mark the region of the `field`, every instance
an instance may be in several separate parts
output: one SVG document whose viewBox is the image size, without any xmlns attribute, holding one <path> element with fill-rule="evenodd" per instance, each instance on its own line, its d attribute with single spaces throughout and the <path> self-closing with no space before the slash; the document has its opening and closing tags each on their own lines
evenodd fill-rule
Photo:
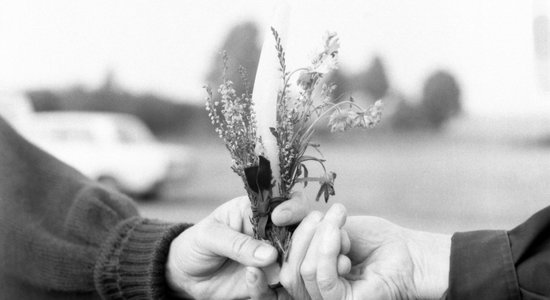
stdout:
<svg viewBox="0 0 550 300">
<path fill-rule="evenodd" d="M 336 195 L 328 204 L 314 203 L 313 208 L 325 210 L 331 203 L 338 202 L 345 204 L 350 215 L 377 215 L 407 227 L 442 232 L 449 232 L 480 229 L 510 228 L 524 220 L 538 210 L 550 204 L 550 149 L 536 143 L 545 132 L 550 132 L 543 121 L 516 126 L 505 120 L 481 120 L 475 119 L 460 122 L 442 133 L 411 133 L 395 135 L 382 133 L 336 135 L 321 139 L 323 153 L 328 162 L 328 168 L 339 174 L 336 181 Z M 243 195 L 242 182 L 229 168 L 229 156 L 221 142 L 201 142 L 193 145 L 197 160 L 193 177 L 180 185 L 175 185 L 166 190 L 163 199 L 143 201 L 138 203 L 143 215 L 174 221 L 196 222 L 226 200 Z M 317 184 L 312 184 L 307 191 L 313 204 Z"/>
</svg>

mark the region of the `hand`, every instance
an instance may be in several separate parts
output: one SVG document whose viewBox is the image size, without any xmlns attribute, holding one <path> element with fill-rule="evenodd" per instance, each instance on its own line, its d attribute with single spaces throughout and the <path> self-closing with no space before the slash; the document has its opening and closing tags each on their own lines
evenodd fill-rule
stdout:
<svg viewBox="0 0 550 300">
<path fill-rule="evenodd" d="M 293 235 L 290 251 L 287 261 L 284 262 L 279 275 L 280 281 L 284 287 L 294 292 L 293 295 L 295 299 L 309 299 L 308 290 L 304 287 L 304 283 L 300 278 L 300 272 L 296 267 L 308 265 L 313 267 L 318 259 L 317 254 L 317 247 L 322 246 L 321 241 L 317 239 L 322 235 L 313 235 L 317 232 L 321 232 L 329 228 L 333 228 L 338 231 L 344 225 L 346 217 L 346 212 L 345 207 L 339 204 L 334 204 L 327 212 L 325 216 L 321 213 L 317 211 L 310 213 L 302 222 Z M 258 268 L 252 267 L 248 267 L 246 276 L 249 289 L 252 300 L 263 300 L 292 299 L 288 293 L 282 289 L 273 290 L 268 287 L 266 278 L 264 272 Z M 343 255 L 349 251 L 350 247 L 350 242 L 346 233 L 342 231 L 342 235 L 340 239 L 331 241 L 331 245 L 335 243 L 342 254 L 337 256 L 332 264 L 336 264 L 338 274 L 346 274 L 350 271 L 351 263 L 349 259 Z M 312 284 L 307 280 L 305 285 L 312 286 Z M 306 270 L 308 274 L 315 270 Z M 303 265 L 301 261 L 307 261 Z"/>
<path fill-rule="evenodd" d="M 169 286 L 177 296 L 199 299 L 231 299 L 248 297 L 249 292 L 245 280 L 245 266 L 265 267 L 276 262 L 277 252 L 275 248 L 264 242 L 252 238 L 253 231 L 250 222 L 251 211 L 249 199 L 245 197 L 240 197 L 223 204 L 207 217 L 182 233 L 172 242 L 168 257 L 166 275 Z M 301 193 L 297 193 L 289 200 L 284 202 L 275 208 L 272 214 L 272 221 L 279 226 L 291 225 L 300 222 L 307 213 L 306 202 Z"/>
<path fill-rule="evenodd" d="M 352 264 L 351 272 L 343 276 L 338 276 L 336 259 L 341 255 L 340 243 L 335 243 L 343 237 L 343 231 L 337 229 L 333 226 L 315 231 L 318 244 L 311 243 L 300 269 L 300 274 L 288 273 L 291 278 L 284 280 L 286 282 L 300 282 L 300 275 L 306 286 L 286 284 L 291 295 L 304 299 L 303 288 L 315 299 L 440 299 L 447 288 L 449 272 L 450 242 L 450 235 L 436 234 L 411 230 L 400 227 L 383 219 L 374 217 L 349 217 L 344 228 L 349 236 L 352 245 L 348 255 Z M 316 261 L 306 258 L 317 248 Z M 303 253 L 303 249 L 296 248 L 290 250 Z M 297 270 L 296 264 L 293 269 Z"/>
</svg>

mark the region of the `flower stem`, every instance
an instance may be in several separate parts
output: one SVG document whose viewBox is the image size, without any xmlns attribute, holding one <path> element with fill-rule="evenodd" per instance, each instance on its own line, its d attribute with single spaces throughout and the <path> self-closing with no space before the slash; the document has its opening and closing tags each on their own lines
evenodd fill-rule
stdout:
<svg viewBox="0 0 550 300">
<path fill-rule="evenodd" d="M 325 180 L 325 178 L 323 177 L 308 177 L 304 178 L 298 178 L 295 180 L 297 183 L 302 182 L 306 182 L 304 181 L 311 182 L 320 182 Z"/>
<path fill-rule="evenodd" d="M 364 109 L 352 101 L 344 101 L 335 104 L 331 107 L 319 115 L 317 119 L 313 121 L 306 131 L 306 133 L 313 129 L 314 127 L 317 123 L 320 120 L 327 114 L 335 109 L 337 109 L 341 106 L 348 104 L 358 109 Z"/>
<path fill-rule="evenodd" d="M 292 76 L 298 72 L 299 71 L 305 71 L 309 69 L 305 68 L 301 67 L 303 68 L 300 68 L 296 69 L 287 75 L 285 74 L 283 74 L 284 78 L 283 83 L 282 94 L 283 96 L 286 92 L 286 88 Z"/>
</svg>

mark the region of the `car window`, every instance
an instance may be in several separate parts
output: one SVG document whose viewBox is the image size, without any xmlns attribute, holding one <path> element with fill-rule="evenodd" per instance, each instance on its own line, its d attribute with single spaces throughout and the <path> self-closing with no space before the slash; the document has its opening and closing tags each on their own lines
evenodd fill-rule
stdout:
<svg viewBox="0 0 550 300">
<path fill-rule="evenodd" d="M 133 143 L 150 142 L 153 138 L 152 133 L 144 125 L 139 122 L 132 119 L 124 119 L 117 122 L 117 129 L 118 137 L 120 142 L 129 144 Z"/>
<path fill-rule="evenodd" d="M 45 137 L 57 142 L 71 142 L 92 143 L 94 140 L 93 134 L 89 130 L 81 128 L 52 128 L 49 132 L 45 132 L 46 136 Z"/>
</svg>

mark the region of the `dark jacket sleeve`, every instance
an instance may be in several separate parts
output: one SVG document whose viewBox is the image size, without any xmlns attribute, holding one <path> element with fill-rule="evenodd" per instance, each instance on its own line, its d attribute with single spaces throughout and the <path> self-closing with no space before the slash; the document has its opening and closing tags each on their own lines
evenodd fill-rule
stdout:
<svg viewBox="0 0 550 300">
<path fill-rule="evenodd" d="M 510 231 L 480 231 L 460 233 L 455 233 L 452 239 L 448 299 L 550 299 L 550 207 L 547 207 L 534 215 L 522 224 Z"/>
<path fill-rule="evenodd" d="M 121 194 L 104 189 L 69 167 L 24 140 L 0 118 L 0 287 L 0 299 L 15 299 L 14 295 L 30 299 L 42 294 L 69 295 L 94 295 L 107 299 L 161 299 L 167 291 L 164 279 L 164 266 L 171 240 L 188 226 L 183 224 L 171 224 L 140 218 L 131 200 Z"/>
</svg>

